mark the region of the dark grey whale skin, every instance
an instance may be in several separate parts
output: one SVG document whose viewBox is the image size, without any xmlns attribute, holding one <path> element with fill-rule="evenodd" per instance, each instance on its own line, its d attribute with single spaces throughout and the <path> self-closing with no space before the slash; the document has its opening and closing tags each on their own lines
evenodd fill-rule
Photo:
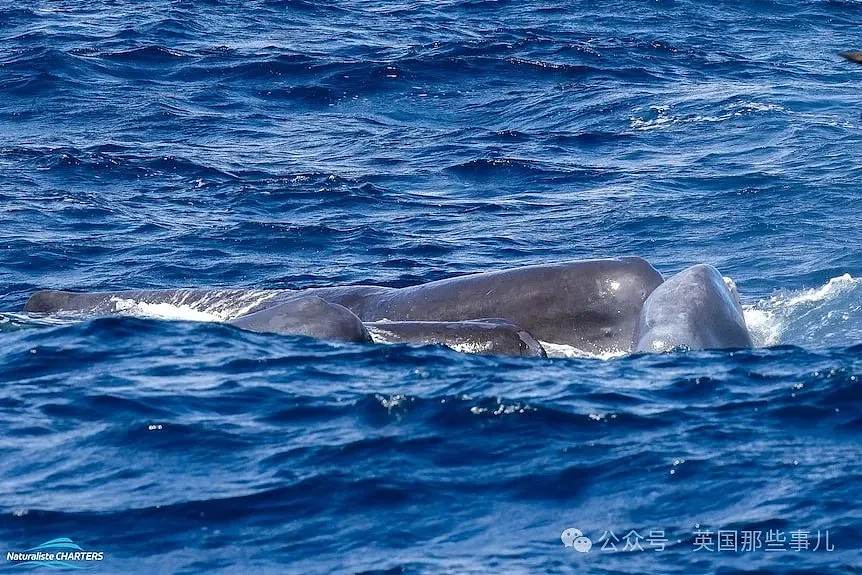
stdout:
<svg viewBox="0 0 862 575">
<path fill-rule="evenodd" d="M 523 328 L 540 341 L 569 345 L 590 353 L 631 352 L 633 330 L 645 300 L 662 281 L 662 275 L 642 258 L 624 257 L 616 259 L 586 260 L 556 264 L 532 266 L 456 277 L 404 288 L 391 288 L 367 286 L 316 288 L 309 292 L 346 307 L 355 313 L 365 322 L 386 320 L 448 322 L 490 317 L 503 319 Z"/>
<path fill-rule="evenodd" d="M 720 273 L 710 265 L 700 264 L 688 268 L 670 278 L 654 290 L 645 302 L 633 334 L 633 350 L 637 352 L 663 352 L 682 347 L 693 349 L 749 348 L 753 345 L 738 298 L 728 287 Z"/>
<path fill-rule="evenodd" d="M 495 318 L 471 320 L 458 322 L 433 322 L 411 321 L 397 322 L 383 321 L 365 323 L 366 327 L 374 338 L 389 343 L 410 343 L 426 345 L 442 344 L 457 350 L 469 347 L 469 351 L 483 355 L 496 355 L 542 357 L 547 357 L 545 350 L 531 333 L 505 320 Z"/>
<path fill-rule="evenodd" d="M 525 267 L 467 275 L 404 288 L 369 286 L 345 286 L 280 292 L 247 313 L 254 313 L 302 297 L 313 295 L 348 309 L 364 322 L 391 321 L 456 322 L 480 318 L 500 318 L 519 326 L 541 341 L 569 345 L 589 353 L 620 352 L 631 351 L 634 328 L 645 300 L 662 281 L 662 275 L 643 259 L 634 256 L 614 259 L 586 260 Z M 26 311 L 40 313 L 72 312 L 112 313 L 116 311 L 112 298 L 119 297 L 154 303 L 185 301 L 206 298 L 211 301 L 235 298 L 250 290 L 202 290 L 184 289 L 83 293 L 43 290 L 33 295 L 25 306 Z"/>
<path fill-rule="evenodd" d="M 258 332 L 273 333 L 285 335 L 301 335 L 320 339 L 337 340 L 352 342 L 371 342 L 372 338 L 359 318 L 345 307 L 328 302 L 316 296 L 309 295 L 304 297 L 298 297 L 268 308 L 244 315 L 227 323 L 242 329 Z"/>
</svg>

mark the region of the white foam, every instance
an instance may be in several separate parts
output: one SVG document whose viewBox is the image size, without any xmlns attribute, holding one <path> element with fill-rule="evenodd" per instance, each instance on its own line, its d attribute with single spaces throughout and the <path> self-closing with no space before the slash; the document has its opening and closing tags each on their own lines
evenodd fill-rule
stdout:
<svg viewBox="0 0 862 575">
<path fill-rule="evenodd" d="M 698 115 L 694 114 L 682 115 L 670 115 L 670 106 L 650 106 L 650 115 L 656 116 L 648 119 L 636 117 L 630 117 L 630 128 L 644 131 L 656 129 L 671 124 L 682 124 L 723 122 L 734 117 L 752 113 L 773 112 L 783 112 L 784 108 L 778 105 L 759 102 L 736 101 L 727 112 L 719 115 Z"/>
<path fill-rule="evenodd" d="M 492 352 L 492 342 L 484 341 L 473 342 L 463 341 L 462 342 L 446 343 L 447 346 L 456 351 L 464 353 L 483 354 Z"/>
<path fill-rule="evenodd" d="M 391 344 L 398 343 L 397 337 L 388 331 L 369 324 L 365 324 L 373 343 L 378 344 Z"/>
<path fill-rule="evenodd" d="M 617 358 L 628 355 L 628 351 L 624 351 L 616 350 L 599 353 L 593 353 L 582 350 L 570 345 L 541 341 L 540 344 L 545 350 L 548 357 L 559 358 L 585 358 L 607 360 Z"/>
<path fill-rule="evenodd" d="M 114 297 L 110 299 L 115 306 L 116 312 L 122 315 L 168 320 L 213 322 L 224 321 L 218 315 L 204 311 L 197 310 L 186 304 L 178 305 L 170 303 L 151 303 L 129 299 Z"/>
<path fill-rule="evenodd" d="M 788 301 L 788 305 L 796 305 L 807 302 L 819 302 L 831 297 L 849 288 L 855 287 L 860 280 L 854 278 L 849 274 L 845 274 L 831 279 L 821 288 L 804 291 L 798 295 L 793 297 Z"/>
<path fill-rule="evenodd" d="M 464 353 L 481 354 L 492 352 L 493 347 L 493 342 L 489 341 L 482 341 L 472 342 L 466 341 L 444 343 L 445 346 L 456 351 Z M 389 344 L 404 343 L 398 336 L 387 330 L 370 324 L 366 324 L 367 330 L 374 344 Z"/>
<path fill-rule="evenodd" d="M 750 305 L 743 306 L 746 323 L 756 346 L 763 347 L 785 344 L 819 347 L 826 345 L 850 345 L 860 342 L 856 339 L 862 331 L 862 300 L 859 296 L 862 291 L 862 279 L 852 277 L 849 273 L 831 279 L 821 287 L 795 291 L 781 291 L 765 299 Z"/>
<path fill-rule="evenodd" d="M 199 291 L 177 291 L 172 302 L 150 302 L 114 296 L 110 300 L 114 305 L 114 311 L 122 315 L 168 320 L 212 322 L 227 321 L 244 315 L 260 304 L 279 294 L 278 290 L 230 290 L 205 292 L 202 296 Z"/>
</svg>

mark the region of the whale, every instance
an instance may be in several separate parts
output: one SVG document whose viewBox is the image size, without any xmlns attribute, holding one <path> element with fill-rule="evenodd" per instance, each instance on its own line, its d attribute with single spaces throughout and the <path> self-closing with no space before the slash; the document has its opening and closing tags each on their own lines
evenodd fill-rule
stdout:
<svg viewBox="0 0 862 575">
<path fill-rule="evenodd" d="M 388 343 L 407 343 L 423 345 L 444 345 L 455 350 L 484 355 L 499 355 L 533 357 L 547 357 L 547 353 L 541 344 L 532 334 L 520 327 L 505 320 L 496 318 L 481 319 L 455 322 L 387 321 L 370 322 L 365 324 L 375 342 Z"/>
<path fill-rule="evenodd" d="M 358 317 L 345 307 L 328 302 L 314 295 L 308 295 L 301 297 L 293 298 L 283 303 L 244 315 L 227 323 L 244 330 L 285 335 L 300 335 L 318 339 L 337 340 L 351 342 L 373 342 L 372 338 L 365 326 Z"/>
<path fill-rule="evenodd" d="M 553 264 L 537 265 L 465 275 L 401 288 L 354 286 L 309 289 L 309 292 L 346 307 L 358 315 L 364 322 L 401 321 L 453 322 L 482 318 L 500 318 L 524 329 L 541 342 L 565 345 L 593 354 L 627 352 L 631 350 L 633 330 L 645 300 L 663 280 L 662 275 L 645 260 L 638 257 L 622 257 L 610 259 L 582 260 Z"/>
<path fill-rule="evenodd" d="M 638 257 L 621 257 L 535 265 L 464 275 L 401 288 L 366 285 L 307 288 L 302 290 L 211 290 L 189 289 L 77 293 L 68 291 L 44 290 L 34 293 L 24 310 L 33 313 L 118 313 L 128 301 L 223 308 L 244 304 L 243 314 L 254 314 L 298 298 L 311 295 L 349 310 L 365 324 L 380 322 L 461 322 L 486 318 L 498 318 L 518 327 L 538 341 L 568 346 L 592 354 L 631 352 L 635 326 L 646 298 L 663 282 L 662 275 L 645 260 Z M 263 325 L 275 320 L 276 312 L 259 316 Z M 401 333 L 415 333 L 421 326 L 401 327 Z M 462 333 L 479 333 L 475 326 L 461 326 Z M 426 329 L 439 334 L 442 326 L 426 325 Z M 243 324 L 241 318 L 232 318 L 234 325 Z"/>
<path fill-rule="evenodd" d="M 636 352 L 659 353 L 681 348 L 693 350 L 735 348 L 750 348 L 753 344 L 745 320 L 735 283 L 729 278 L 725 278 L 711 265 L 699 264 L 688 268 L 669 278 L 655 289 L 645 301 L 634 330 L 632 348 Z"/>
</svg>

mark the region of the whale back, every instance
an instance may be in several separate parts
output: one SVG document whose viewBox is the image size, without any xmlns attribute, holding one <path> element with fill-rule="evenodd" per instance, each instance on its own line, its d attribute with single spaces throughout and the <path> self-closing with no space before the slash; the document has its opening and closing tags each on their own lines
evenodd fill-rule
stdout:
<svg viewBox="0 0 862 575">
<path fill-rule="evenodd" d="M 542 342 L 567 345 L 589 353 L 631 352 L 633 330 L 645 300 L 662 281 L 662 275 L 642 258 L 624 257 L 619 259 L 589 260 L 532 266 L 456 277 L 415 286 L 378 292 L 364 299 L 360 307 L 343 297 L 345 291 L 321 293 L 321 297 L 347 306 L 365 322 L 382 321 L 457 322 L 472 318 L 501 318 L 524 329 Z"/>
</svg>

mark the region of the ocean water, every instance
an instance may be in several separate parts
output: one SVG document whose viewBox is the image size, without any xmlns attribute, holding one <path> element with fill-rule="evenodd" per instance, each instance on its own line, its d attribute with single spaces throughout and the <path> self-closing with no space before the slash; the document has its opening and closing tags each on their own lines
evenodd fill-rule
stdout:
<svg viewBox="0 0 862 575">
<path fill-rule="evenodd" d="M 862 68 L 836 54 L 861 47 L 862 2 L 847 0 L 584 2 L 313 0 L 98 2 L 0 2 L 0 571 L 28 571 L 6 557 L 63 536 L 103 560 L 73 563 L 99 573 L 353 573 L 862 574 L 862 230 Z M 347 284 L 409 285 L 466 273 L 531 264 L 639 254 L 668 276 L 694 263 L 709 262 L 737 281 L 756 349 L 621 357 L 498 358 L 459 353 L 442 347 L 346 344 L 244 332 L 215 321 L 237 311 L 131 305 L 121 317 L 31 317 L 21 311 L 29 294 L 40 288 L 85 290 L 192 287 L 278 289 Z"/>
</svg>

